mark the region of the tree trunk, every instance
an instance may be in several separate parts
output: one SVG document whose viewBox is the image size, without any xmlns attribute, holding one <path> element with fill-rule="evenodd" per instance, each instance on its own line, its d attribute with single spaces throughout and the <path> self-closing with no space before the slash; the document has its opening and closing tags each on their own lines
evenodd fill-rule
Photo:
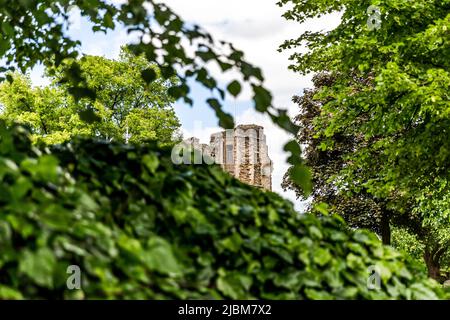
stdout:
<svg viewBox="0 0 450 320">
<path fill-rule="evenodd" d="M 391 243 L 391 236 L 390 219 L 389 215 L 387 213 L 383 213 L 381 217 L 381 231 L 382 243 L 386 245 L 390 245 Z"/>
<path fill-rule="evenodd" d="M 440 255 L 439 257 L 435 257 L 435 252 L 429 248 L 425 248 L 424 257 L 428 272 L 428 276 L 438 281 L 441 281 L 442 279 L 440 271 Z"/>
</svg>

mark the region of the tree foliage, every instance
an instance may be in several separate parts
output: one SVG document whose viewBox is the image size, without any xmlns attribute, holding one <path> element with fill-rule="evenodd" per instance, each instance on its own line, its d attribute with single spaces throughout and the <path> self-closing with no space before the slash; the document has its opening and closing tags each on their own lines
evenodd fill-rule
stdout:
<svg viewBox="0 0 450 320">
<path fill-rule="evenodd" d="M 448 251 L 448 231 L 449 223 L 444 223 L 442 219 L 426 220 L 416 211 L 414 198 L 407 194 L 402 194 L 394 191 L 390 197 L 378 197 L 370 193 L 360 182 L 370 179 L 369 175 L 382 170 L 383 163 L 373 161 L 379 166 L 357 171 L 358 180 L 348 183 L 341 183 L 346 177 L 345 170 L 352 165 L 354 153 L 374 141 L 366 141 L 361 135 L 357 136 L 347 133 L 343 130 L 333 134 L 331 142 L 332 148 L 324 148 L 324 144 L 330 140 L 321 135 L 320 127 L 324 122 L 323 107 L 332 98 L 317 95 L 324 87 L 333 85 L 338 76 L 320 72 L 313 77 L 314 88 L 305 90 L 302 96 L 295 96 L 292 100 L 299 105 L 299 113 L 294 119 L 300 128 L 297 138 L 299 143 L 304 146 L 304 155 L 306 163 L 312 170 L 313 191 L 311 195 L 312 200 L 307 211 L 314 211 L 314 207 L 326 202 L 329 211 L 341 215 L 350 226 L 356 228 L 367 228 L 377 233 L 382 239 L 384 244 L 391 244 L 392 237 L 399 237 L 392 240 L 393 245 L 408 252 L 414 252 L 413 256 L 417 259 L 417 252 L 420 251 L 420 259 L 426 264 L 430 276 L 438 280 L 446 280 L 441 276 L 440 269 L 445 265 L 444 258 Z M 297 186 L 291 182 L 290 176 L 286 172 L 283 183 L 283 188 L 294 190 L 298 196 L 305 200 Z M 361 122 L 367 121 L 366 117 L 362 117 L 357 120 Z M 397 210 L 399 202 L 402 206 L 402 210 Z M 391 231 L 393 227 L 395 232 L 392 236 Z M 332 120 L 329 114 L 328 123 Z M 413 243 L 415 238 L 418 243 Z"/>
<path fill-rule="evenodd" d="M 264 78 L 261 70 L 245 60 L 243 52 L 237 49 L 230 43 L 214 40 L 211 35 L 198 26 L 186 23 L 166 5 L 153 0 L 132 0 L 120 5 L 114 5 L 105 0 L 71 0 L 49 1 L 27 0 L 16 2 L 0 0 L 0 28 L 2 32 L 0 39 L 0 58 L 6 59 L 6 65 L 0 69 L 0 73 L 17 68 L 24 72 L 39 63 L 49 67 L 58 67 L 62 62 L 69 63 L 77 58 L 80 42 L 70 38 L 64 30 L 68 25 L 70 10 L 75 7 L 79 8 L 82 16 L 88 18 L 94 32 L 105 32 L 122 25 L 130 34 L 138 35 L 139 41 L 128 46 L 135 55 L 144 55 L 149 62 L 157 64 L 164 79 L 170 79 L 174 74 L 178 76 L 180 83 L 169 90 L 170 94 L 177 99 L 182 99 L 187 103 L 192 105 L 188 80 L 196 81 L 212 93 L 207 99 L 208 105 L 214 110 L 222 127 L 229 128 L 234 127 L 233 117 L 222 110 L 227 90 L 232 96 L 239 95 L 241 83 L 250 87 L 253 92 L 254 108 L 258 111 L 269 115 L 275 124 L 291 133 L 295 134 L 298 128 L 292 123 L 286 111 L 272 106 L 272 94 L 264 87 Z M 77 63 L 72 63 L 64 75 L 64 80 L 70 83 L 71 93 L 76 99 L 84 97 L 95 99 L 98 93 L 95 89 L 89 87 Z M 308 177 L 303 174 L 306 170 L 301 160 L 299 147 L 292 148 L 293 141 L 287 151 L 292 155 L 287 159 L 295 168 L 293 178 L 308 193 L 310 189 Z M 228 84 L 220 84 L 209 71 L 211 64 L 215 64 L 222 72 L 237 71 L 241 79 L 234 80 Z M 141 74 L 144 81 L 151 82 L 156 76 L 150 68 Z"/>
<path fill-rule="evenodd" d="M 7 129 L 3 123 L 0 127 L 0 230 L 0 242 L 2 250 L 0 257 L 0 298 L 147 298 L 320 299 L 344 298 L 349 299 L 432 299 L 444 297 L 438 285 L 419 272 L 395 250 L 381 244 L 374 234 L 363 230 L 351 231 L 338 216 L 325 216 L 320 219 L 312 215 L 298 215 L 291 203 L 270 192 L 266 192 L 239 182 L 214 165 L 174 165 L 170 160 L 170 150 L 152 145 L 136 146 L 83 140 L 41 150 L 32 146 L 24 130 L 19 127 Z M 78 265 L 82 272 L 82 290 L 69 291 L 66 285 L 68 265 Z M 369 266 L 378 272 L 381 286 L 377 291 L 368 287 Z"/>
<path fill-rule="evenodd" d="M 321 147 L 332 149 L 332 136 L 342 132 L 363 139 L 367 145 L 354 152 L 351 165 L 346 168 L 348 182 L 362 185 L 372 194 L 379 197 L 392 197 L 394 191 L 402 195 L 409 195 L 419 202 L 420 213 L 448 220 L 450 144 L 450 103 L 449 99 L 450 69 L 448 57 L 450 53 L 450 2 L 438 0 L 405 1 L 401 0 L 359 1 L 344 0 L 336 1 L 300 1 L 280 0 L 279 6 L 291 5 L 284 15 L 287 19 L 302 22 L 309 18 L 333 12 L 340 11 L 342 16 L 339 26 L 328 32 L 306 32 L 298 38 L 286 41 L 280 50 L 305 46 L 309 50 L 293 54 L 291 69 L 301 73 L 317 72 L 321 71 L 340 74 L 337 82 L 323 88 L 321 94 L 330 98 L 323 108 L 324 119 L 320 133 L 329 140 Z M 382 16 L 380 28 L 373 30 L 366 25 L 369 17 L 366 11 L 371 4 L 380 8 Z M 361 180 L 358 175 L 362 170 L 369 179 Z"/>
<path fill-rule="evenodd" d="M 425 268 L 426 268 L 429 276 L 441 282 L 447 280 L 450 276 L 450 253 L 449 249 L 450 243 L 450 231 L 448 227 L 440 225 L 436 226 L 429 226 L 429 225 L 420 229 L 419 233 L 414 233 L 410 230 L 405 228 L 393 228 L 393 241 L 392 245 L 396 248 L 406 253 L 419 264 Z"/>
<path fill-rule="evenodd" d="M 444 1 L 340 1 L 300 1 L 280 0 L 279 6 L 291 5 L 284 15 L 288 20 L 303 22 L 307 19 L 337 11 L 341 12 L 341 23 L 332 31 L 307 32 L 298 38 L 286 41 L 279 50 L 294 49 L 305 45 L 309 50 L 293 54 L 291 69 L 300 73 L 329 72 L 335 79 L 322 81 L 317 89 L 296 100 L 307 107 L 307 114 L 301 114 L 298 120 L 309 124 L 300 140 L 308 139 L 312 143 L 311 162 L 316 165 L 317 198 L 326 197 L 339 209 L 350 210 L 347 221 L 361 223 L 381 223 L 381 227 L 401 223 L 421 239 L 428 268 L 439 270 L 439 261 L 447 250 L 446 233 L 449 223 L 449 190 L 450 136 L 449 127 L 450 101 L 449 97 L 450 71 L 448 59 L 450 46 L 450 1 Z M 380 27 L 374 29 L 367 27 L 370 16 L 366 9 L 371 5 L 378 7 L 382 15 Z M 383 237 L 391 233 L 380 230 Z M 438 278 L 436 270 L 430 273 Z"/>
<path fill-rule="evenodd" d="M 360 170 L 356 181 L 341 183 L 345 176 L 342 172 L 352 164 L 354 152 L 371 143 L 365 141 L 361 134 L 357 135 L 347 133 L 343 130 L 335 133 L 330 139 L 323 136 L 321 128 L 326 120 L 327 124 L 333 120 L 331 115 L 324 115 L 323 108 L 333 97 L 317 96 L 323 89 L 334 84 L 339 76 L 326 73 L 318 73 L 313 78 L 313 88 L 304 90 L 302 96 L 294 96 L 293 101 L 299 106 L 298 115 L 293 119 L 300 129 L 297 138 L 300 145 L 304 146 L 303 154 L 305 158 L 305 162 L 311 169 L 312 173 L 313 191 L 311 195 L 312 200 L 307 211 L 312 211 L 314 207 L 322 203 L 326 203 L 332 211 L 341 215 L 351 227 L 370 229 L 382 236 L 385 244 L 390 244 L 390 233 L 389 224 L 396 212 L 389 208 L 389 199 L 374 197 L 360 182 L 370 178 L 366 170 Z M 289 174 L 290 169 L 285 174 L 282 186 L 286 189 L 294 190 L 301 199 L 306 200 L 301 191 L 292 181 Z M 358 120 L 364 122 L 364 118 Z M 328 149 L 327 144 L 331 145 Z"/>
<path fill-rule="evenodd" d="M 128 132 L 130 142 L 137 143 L 147 140 L 157 140 L 161 143 L 171 143 L 180 125 L 172 106 L 174 100 L 167 92 L 177 79 L 163 80 L 158 69 L 143 57 L 136 57 L 124 48 L 118 61 L 94 56 L 84 56 L 77 63 L 88 86 L 98 92 L 96 102 L 83 98 L 76 102 L 70 92 L 71 86 L 64 81 L 64 74 L 71 65 L 62 65 L 56 70 L 46 70 L 52 74 L 51 85 L 46 87 L 34 87 L 26 76 L 14 74 L 12 83 L 6 82 L 0 85 L 0 103 L 4 106 L 0 116 L 9 123 L 25 123 L 33 132 L 33 140 L 50 144 L 64 142 L 75 136 L 90 136 L 123 142 Z M 141 77 L 141 71 L 152 69 L 155 73 L 155 79 L 148 85 Z"/>
</svg>

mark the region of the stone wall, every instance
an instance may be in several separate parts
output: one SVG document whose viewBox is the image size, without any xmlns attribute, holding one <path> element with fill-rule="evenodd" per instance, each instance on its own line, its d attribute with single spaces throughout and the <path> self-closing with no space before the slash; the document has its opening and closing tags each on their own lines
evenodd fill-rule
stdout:
<svg viewBox="0 0 450 320">
<path fill-rule="evenodd" d="M 256 125 L 238 125 L 235 129 L 227 130 L 211 135 L 210 146 L 211 154 L 220 165 L 228 172 L 243 182 L 272 191 L 272 162 L 268 155 L 268 149 L 263 127 Z"/>
</svg>

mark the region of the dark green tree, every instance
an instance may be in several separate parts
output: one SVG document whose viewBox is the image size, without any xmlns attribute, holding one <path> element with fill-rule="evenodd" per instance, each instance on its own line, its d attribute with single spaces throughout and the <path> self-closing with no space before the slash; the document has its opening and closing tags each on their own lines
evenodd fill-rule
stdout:
<svg viewBox="0 0 450 320">
<path fill-rule="evenodd" d="M 333 149 L 333 136 L 345 133 L 349 136 L 361 139 L 360 148 L 353 153 L 352 160 L 344 170 L 345 176 L 340 183 L 361 186 L 375 198 L 396 200 L 395 210 L 402 212 L 410 208 L 399 199 L 415 199 L 414 207 L 426 220 L 432 216 L 448 221 L 450 217 L 450 190 L 448 165 L 450 161 L 450 97 L 448 88 L 450 83 L 450 1 L 426 0 L 411 1 L 395 0 L 367 1 L 337 0 L 308 0 L 302 1 L 280 0 L 278 5 L 289 7 L 284 15 L 288 19 L 302 23 L 310 18 L 339 11 L 342 15 L 339 25 L 331 31 L 307 32 L 296 39 L 288 40 L 281 46 L 281 50 L 301 47 L 302 51 L 292 55 L 291 69 L 302 74 L 313 72 L 328 72 L 339 75 L 335 82 L 322 87 L 321 94 L 329 99 L 323 106 L 323 120 L 317 120 L 320 133 L 324 138 L 322 149 Z M 382 14 L 376 28 L 370 27 L 373 16 L 367 9 L 374 4 Z"/>
<path fill-rule="evenodd" d="M 377 167 L 358 171 L 358 179 L 348 183 L 341 183 L 345 176 L 345 171 L 352 163 L 354 153 L 374 141 L 366 141 L 360 136 L 355 136 L 344 131 L 334 133 L 331 138 L 325 138 L 321 133 L 320 128 L 325 118 L 322 107 L 332 98 L 318 95 L 324 87 L 333 85 L 338 76 L 327 73 L 318 73 L 313 78 L 314 88 L 305 90 L 302 96 L 294 96 L 293 101 L 299 105 L 299 113 L 294 120 L 299 127 L 298 142 L 304 146 L 304 156 L 307 164 L 312 171 L 313 190 L 311 196 L 312 200 L 307 211 L 314 211 L 314 207 L 321 203 L 329 204 L 329 210 L 342 216 L 351 227 L 358 228 L 367 228 L 377 233 L 385 244 L 391 244 L 391 230 L 393 226 L 404 231 L 396 235 L 402 235 L 401 239 L 395 239 L 394 243 L 401 248 L 405 248 L 406 244 L 401 241 L 412 239 L 403 236 L 405 232 L 411 234 L 417 238 L 417 243 L 413 245 L 408 241 L 407 245 L 421 248 L 421 260 L 425 262 L 430 276 L 439 280 L 443 280 L 440 273 L 441 262 L 448 251 L 448 223 L 425 221 L 414 209 L 415 199 L 408 199 L 408 195 L 402 195 L 394 190 L 389 197 L 381 198 L 373 195 L 364 187 L 364 181 L 368 180 L 382 168 L 381 162 Z M 293 184 L 286 172 L 283 183 L 283 188 L 294 190 L 299 198 L 306 200 L 297 186 Z M 359 122 L 367 121 L 365 117 L 360 117 Z M 330 148 L 324 148 L 324 144 L 329 144 Z M 401 203 L 403 210 L 397 210 Z M 333 121 L 329 117 L 328 122 Z"/>
<path fill-rule="evenodd" d="M 343 131 L 333 134 L 331 143 L 329 138 L 324 138 L 321 134 L 318 121 L 325 121 L 323 113 L 323 106 L 332 98 L 328 97 L 317 97 L 317 95 L 324 87 L 332 85 L 336 80 L 336 76 L 326 73 L 318 73 L 313 78 L 314 89 L 305 89 L 302 96 L 294 96 L 293 101 L 299 105 L 299 114 L 293 119 L 300 129 L 297 138 L 300 145 L 304 146 L 303 154 L 307 164 L 311 169 L 313 186 L 312 201 L 307 210 L 312 211 L 314 206 L 323 202 L 331 206 L 332 210 L 342 215 L 350 226 L 370 229 L 380 235 L 384 244 L 390 244 L 391 237 L 390 222 L 394 212 L 388 208 L 388 200 L 374 197 L 361 185 L 342 186 L 338 183 L 342 180 L 341 171 L 348 167 L 352 160 L 351 155 L 365 145 L 364 139 L 360 136 L 347 134 Z M 292 181 L 288 171 L 285 175 L 282 187 L 294 190 L 299 198 L 306 200 L 301 191 Z M 324 147 L 327 143 L 332 145 L 328 148 Z M 362 177 L 362 182 L 369 177 Z M 359 172 L 361 176 L 367 172 Z M 331 122 L 330 118 L 325 120 Z"/>
</svg>

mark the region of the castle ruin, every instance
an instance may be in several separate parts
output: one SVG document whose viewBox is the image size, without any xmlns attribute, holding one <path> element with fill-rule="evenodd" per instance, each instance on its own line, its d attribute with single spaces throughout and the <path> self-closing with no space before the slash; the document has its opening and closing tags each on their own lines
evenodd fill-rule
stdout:
<svg viewBox="0 0 450 320">
<path fill-rule="evenodd" d="M 184 141 L 187 143 L 207 153 L 216 163 L 220 164 L 223 169 L 228 172 L 236 178 L 245 183 L 268 190 L 272 191 L 272 162 L 269 157 L 268 152 L 268 147 L 266 143 L 266 139 L 263 126 L 253 125 L 239 125 L 235 128 L 222 131 L 211 135 L 210 141 L 210 145 L 200 144 L 198 138 L 191 138 Z"/>
</svg>

